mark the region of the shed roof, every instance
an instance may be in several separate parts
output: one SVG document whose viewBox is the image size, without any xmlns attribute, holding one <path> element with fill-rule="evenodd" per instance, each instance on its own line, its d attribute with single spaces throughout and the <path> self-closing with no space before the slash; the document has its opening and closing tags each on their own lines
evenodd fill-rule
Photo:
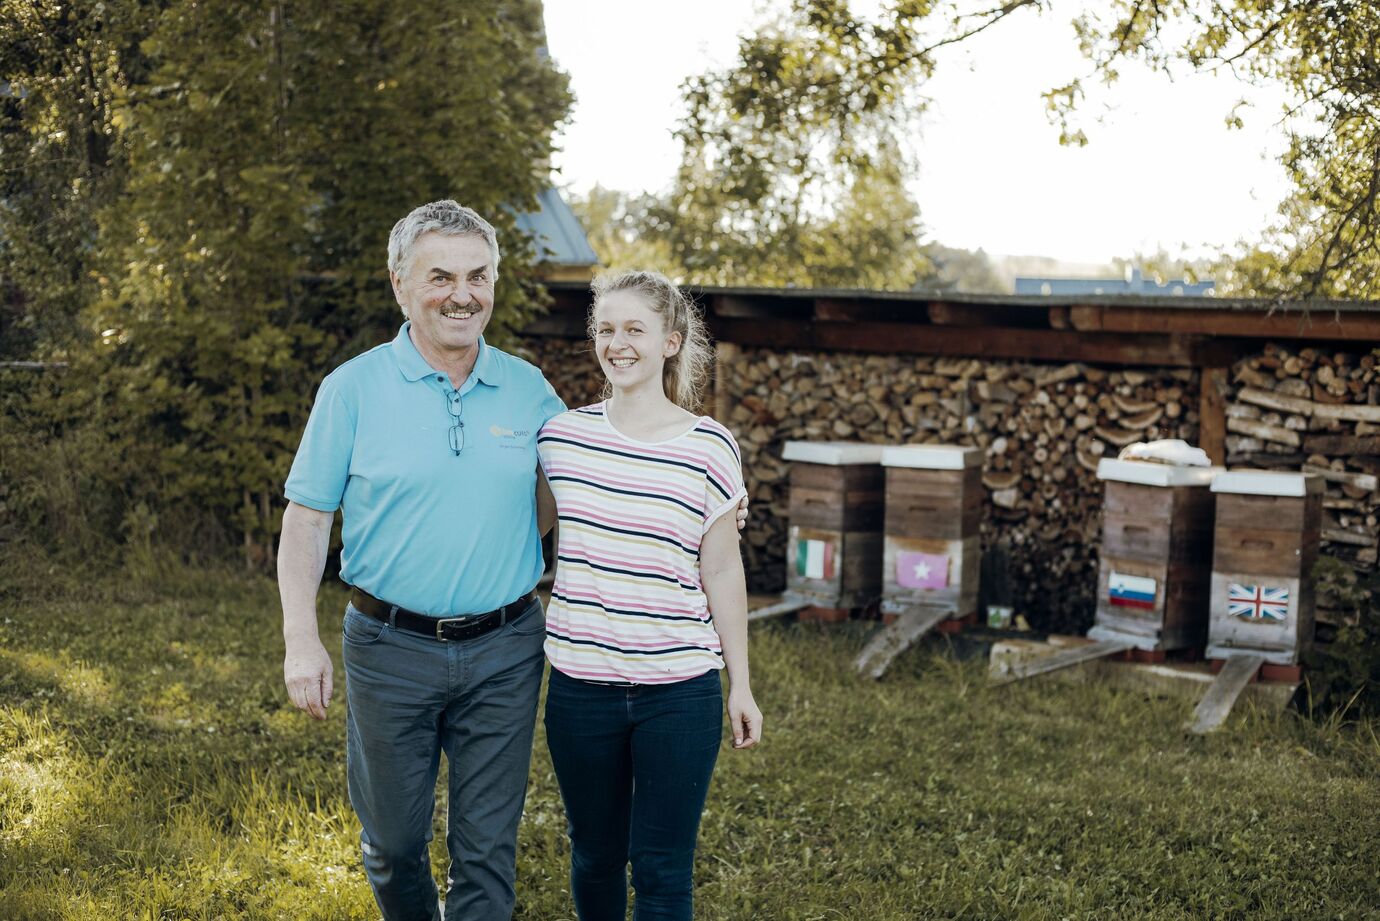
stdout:
<svg viewBox="0 0 1380 921">
<path fill-rule="evenodd" d="M 1224 367 L 1265 339 L 1369 349 L 1380 340 L 1380 301 L 1285 300 L 1127 295 L 1037 296 L 957 293 L 950 290 L 875 291 L 871 290 L 722 287 L 691 287 L 687 290 L 703 305 L 711 331 L 718 342 L 792 349 L 926 354 L 1180 367 Z M 553 302 L 550 314 L 533 322 L 529 333 L 583 338 L 590 296 L 588 284 L 547 283 Z"/>
<path fill-rule="evenodd" d="M 549 186 L 537 196 L 538 208 L 534 211 L 519 213 L 516 217 L 518 228 L 533 237 L 537 262 L 563 266 L 594 266 L 599 264 L 599 259 L 589 243 L 583 227 L 558 190 Z"/>
</svg>

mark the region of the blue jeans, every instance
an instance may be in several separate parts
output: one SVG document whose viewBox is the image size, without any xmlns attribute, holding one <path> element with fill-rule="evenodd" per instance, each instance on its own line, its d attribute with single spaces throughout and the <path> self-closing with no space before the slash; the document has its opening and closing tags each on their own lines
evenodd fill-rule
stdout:
<svg viewBox="0 0 1380 921">
<path fill-rule="evenodd" d="M 551 669 L 545 717 L 548 744 L 567 815 L 572 854 L 571 888 L 579 921 L 624 921 L 627 902 L 627 866 L 631 861 L 635 921 L 688 921 L 692 913 L 692 868 L 698 828 L 720 742 L 723 713 L 722 695 L 718 670 L 678 683 L 624 687 L 592 684 Z"/>
<path fill-rule="evenodd" d="M 524 801 L 543 666 L 544 616 L 538 600 L 516 620 L 471 641 L 444 642 L 393 628 L 349 607 L 344 622 L 343 654 L 347 685 L 347 765 L 350 800 L 361 822 L 362 862 L 385 921 L 435 921 L 440 918 L 437 888 L 430 872 L 429 853 L 440 754 L 444 749 L 449 767 L 449 803 L 446 840 L 450 858 L 445 918 L 472 921 L 508 921 L 514 908 L 516 832 Z"/>
</svg>

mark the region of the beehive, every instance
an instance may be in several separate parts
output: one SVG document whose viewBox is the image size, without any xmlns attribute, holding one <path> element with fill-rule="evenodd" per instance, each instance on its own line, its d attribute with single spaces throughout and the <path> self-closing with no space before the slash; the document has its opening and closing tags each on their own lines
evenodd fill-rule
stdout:
<svg viewBox="0 0 1380 921">
<path fill-rule="evenodd" d="M 815 442 L 789 441 L 784 445 L 783 458 L 792 462 L 787 555 L 787 591 L 824 608 L 864 608 L 876 602 L 880 592 L 884 482 L 884 472 L 880 464 L 882 446 L 848 442 Z"/>
<path fill-rule="evenodd" d="M 1323 483 L 1317 476 L 1269 471 L 1233 471 L 1217 476 L 1212 485 L 1216 506 L 1208 648 L 1209 657 L 1225 658 L 1235 653 L 1261 654 L 1269 664 L 1293 665 L 1311 643 L 1314 624 L 1314 599 L 1312 569 L 1317 557 L 1321 523 Z"/>
<path fill-rule="evenodd" d="M 1142 650 L 1169 651 L 1203 647 L 1206 638 L 1214 520 L 1214 495 L 1209 487 L 1222 468 L 1178 466 L 1141 461 L 1102 459 L 1096 475 L 1105 483 L 1103 525 L 1094 627 L 1088 633 L 1094 639 L 1125 639 Z"/>
<path fill-rule="evenodd" d="M 881 457 L 886 473 L 886 500 L 881 609 L 884 616 L 895 616 L 916 605 L 950 606 L 956 619 L 976 613 L 980 562 L 980 524 L 982 507 L 981 452 L 978 448 L 935 445 L 887 446 Z"/>
</svg>

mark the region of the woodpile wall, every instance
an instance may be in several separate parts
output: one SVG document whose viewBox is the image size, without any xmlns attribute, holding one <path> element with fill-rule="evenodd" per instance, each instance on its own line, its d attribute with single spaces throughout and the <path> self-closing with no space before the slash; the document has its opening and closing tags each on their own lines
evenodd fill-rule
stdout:
<svg viewBox="0 0 1380 921">
<path fill-rule="evenodd" d="M 998 546 L 1005 565 L 985 567 L 985 594 L 1000 590 L 994 581 L 1007 581 L 1014 603 L 1033 625 L 1053 629 L 1083 629 L 1092 622 L 1102 486 L 1094 476 L 1097 460 L 1134 441 L 1168 437 L 1196 438 L 1198 395 L 1194 372 L 1182 369 L 1112 370 L 1075 364 L 1057 365 L 926 357 L 774 352 L 721 346 L 718 392 L 726 421 L 739 439 L 753 507 L 747 538 L 747 563 L 754 590 L 779 591 L 783 583 L 789 463 L 779 460 L 784 441 L 846 439 L 889 444 L 932 443 L 971 445 L 984 449 L 982 544 L 989 550 Z"/>
<path fill-rule="evenodd" d="M 1226 389 L 1227 462 L 1231 466 L 1274 468 L 1316 473 L 1325 480 L 1320 554 L 1341 560 L 1360 572 L 1371 571 L 1377 563 L 1378 511 L 1380 500 L 1380 349 L 1359 353 L 1270 346 L 1234 365 Z M 1318 594 L 1319 638 L 1344 619 L 1328 595 Z"/>
<path fill-rule="evenodd" d="M 1100 366 L 918 356 L 784 351 L 722 344 L 717 378 L 707 407 L 732 429 L 742 450 L 752 509 L 744 549 L 751 590 L 772 593 L 784 588 L 789 464 L 779 459 L 786 440 L 857 440 L 886 444 L 935 443 L 974 445 L 984 450 L 984 601 L 1006 595 L 1036 628 L 1081 632 L 1092 623 L 1103 488 L 1095 476 L 1096 462 L 1135 441 L 1169 437 L 1199 443 L 1200 371 L 1181 368 L 1118 369 Z M 1267 347 L 1226 369 L 1206 374 L 1225 404 L 1228 465 L 1302 469 L 1322 475 L 1327 483 L 1322 552 L 1364 570 L 1376 565 L 1380 457 L 1380 348 L 1368 354 Z M 525 350 L 571 407 L 597 400 L 603 381 L 586 341 L 529 338 Z"/>
</svg>

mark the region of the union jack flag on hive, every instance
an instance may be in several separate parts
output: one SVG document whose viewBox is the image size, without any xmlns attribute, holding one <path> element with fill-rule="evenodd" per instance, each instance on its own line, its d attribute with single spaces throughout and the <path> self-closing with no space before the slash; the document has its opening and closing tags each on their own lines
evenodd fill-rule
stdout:
<svg viewBox="0 0 1380 921">
<path fill-rule="evenodd" d="M 1289 601 L 1289 588 L 1229 583 L 1228 614 L 1247 621 L 1266 622 L 1284 622 L 1287 617 Z"/>
</svg>

